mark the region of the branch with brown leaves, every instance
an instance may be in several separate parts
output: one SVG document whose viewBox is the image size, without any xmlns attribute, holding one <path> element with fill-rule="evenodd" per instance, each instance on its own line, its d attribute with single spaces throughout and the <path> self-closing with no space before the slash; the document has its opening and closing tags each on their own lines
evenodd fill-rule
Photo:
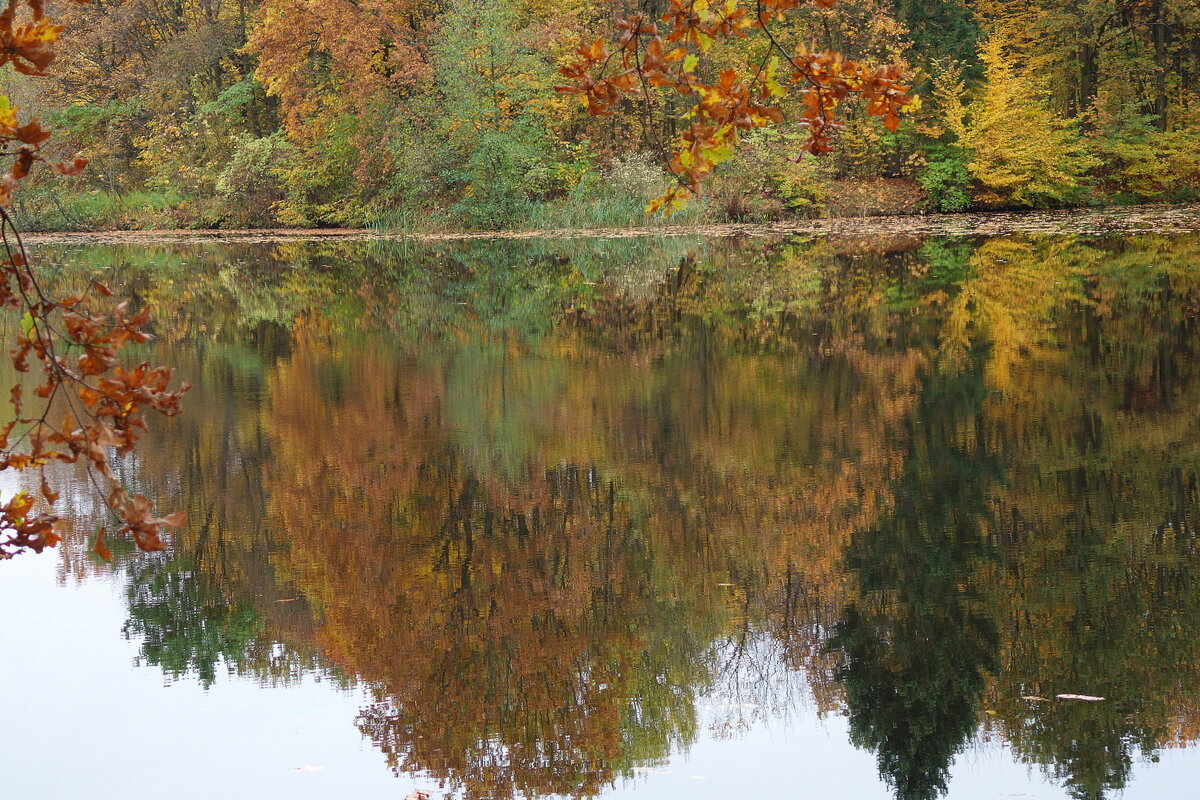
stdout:
<svg viewBox="0 0 1200 800">
<path fill-rule="evenodd" d="M 15 107 L 0 96 L 0 153 L 13 159 L 0 184 L 0 305 L 21 319 L 15 347 L 9 354 L 18 373 L 30 373 L 36 364 L 42 376 L 34 389 L 36 414 L 28 411 L 21 382 L 9 391 L 14 418 L 0 428 L 0 469 L 39 470 L 41 500 L 23 490 L 0 505 L 0 561 L 23 551 L 39 552 L 60 542 L 52 509 L 60 494 L 51 487 L 45 468 L 54 463 L 84 463 L 91 481 L 119 522 L 120 533 L 130 535 L 141 550 L 164 550 L 163 529 L 183 523 L 183 514 L 156 516 L 147 497 L 127 494 L 113 470 L 114 460 L 132 452 L 146 428 L 145 412 L 150 409 L 169 416 L 179 413 L 181 399 L 189 385 L 170 390 L 171 369 L 143 364 L 129 368 L 120 363 L 121 350 L 128 344 L 150 341 L 148 307 L 131 314 L 127 301 L 108 307 L 112 291 L 96 281 L 84 293 L 59 300 L 47 296 L 30 261 L 28 252 L 8 212 L 15 191 L 37 163 L 44 162 L 40 148 L 51 136 L 36 120 L 19 124 Z M 54 45 L 62 28 L 45 17 L 43 0 L 10 0 L 0 16 L 0 61 L 27 75 L 46 75 L 55 57 Z M 87 164 L 82 158 L 70 164 L 49 164 L 53 171 L 67 175 L 79 174 Z M 111 557 L 101 527 L 93 550 L 102 558 Z"/>
<path fill-rule="evenodd" d="M 828 9 L 834 0 L 670 0 L 667 12 L 656 19 L 646 12 L 618 20 L 615 43 L 597 40 L 578 49 L 579 59 L 559 70 L 571 81 L 558 90 L 579 94 L 592 114 L 610 114 L 624 97 L 653 90 L 673 92 L 691 101 L 683 118 L 689 120 L 668 167 L 678 182 L 646 209 L 652 212 L 661 208 L 670 213 L 698 194 L 702 183 L 720 163 L 731 158 L 743 132 L 785 121 L 780 100 L 797 95 L 801 106 L 797 122 L 808 130 L 808 141 L 802 150 L 815 154 L 829 152 L 840 125 L 837 116 L 838 107 L 854 96 L 864 100 L 866 113 L 882 117 L 889 130 L 897 130 L 901 113 L 919 106 L 902 69 L 896 65 L 873 67 L 848 59 L 834 51 L 816 51 L 802 44 L 788 48 L 780 42 L 771 26 L 808 3 Z M 765 55 L 750 75 L 726 68 L 708 83 L 701 78 L 703 59 L 716 42 L 748 36 L 760 32 L 766 39 Z"/>
</svg>

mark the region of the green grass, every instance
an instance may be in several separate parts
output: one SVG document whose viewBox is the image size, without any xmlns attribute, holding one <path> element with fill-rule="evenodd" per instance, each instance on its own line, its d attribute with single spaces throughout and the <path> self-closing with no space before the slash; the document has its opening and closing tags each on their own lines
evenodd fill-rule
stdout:
<svg viewBox="0 0 1200 800">
<path fill-rule="evenodd" d="M 22 229 L 32 231 L 69 231 L 143 229 L 177 227 L 178 223 L 170 213 L 184 202 L 182 195 L 174 190 L 160 192 L 134 191 L 123 194 L 100 190 L 75 192 L 43 189 L 36 187 L 16 201 L 13 211 L 16 222 Z"/>
<path fill-rule="evenodd" d="M 634 198 L 618 197 L 581 200 L 571 198 L 548 201 L 526 201 L 504 218 L 487 227 L 466 225 L 448 214 L 408 208 L 396 208 L 377 214 L 368 225 L 373 230 L 390 233 L 437 233 L 468 230 L 534 230 L 650 227 L 697 224 L 704 220 L 706 209 L 702 203 L 694 203 L 682 211 L 666 218 L 662 213 L 648 214 L 644 210 L 645 202 Z"/>
</svg>

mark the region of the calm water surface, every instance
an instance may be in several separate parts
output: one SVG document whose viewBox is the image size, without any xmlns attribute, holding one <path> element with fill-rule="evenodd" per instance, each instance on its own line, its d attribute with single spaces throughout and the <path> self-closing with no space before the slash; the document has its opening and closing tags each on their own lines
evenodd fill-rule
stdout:
<svg viewBox="0 0 1200 800">
<path fill-rule="evenodd" d="M 197 384 L 183 417 L 161 422 L 125 475 L 128 483 L 190 517 L 165 554 L 143 555 L 117 542 L 109 565 L 87 556 L 100 511 L 82 483 L 69 500 L 75 531 L 60 552 L 0 564 L 0 728 L 6 735 L 5 798 L 400 798 L 420 788 L 436 798 L 583 797 L 1042 798 L 1189 798 L 1200 763 L 1200 489 L 1200 236 L 1182 235 L 477 242 L 428 246 L 381 242 L 52 247 L 62 287 L 99 275 L 158 312 L 157 357 Z M 1104 697 L 1099 703 L 1056 699 L 1060 693 Z"/>
</svg>

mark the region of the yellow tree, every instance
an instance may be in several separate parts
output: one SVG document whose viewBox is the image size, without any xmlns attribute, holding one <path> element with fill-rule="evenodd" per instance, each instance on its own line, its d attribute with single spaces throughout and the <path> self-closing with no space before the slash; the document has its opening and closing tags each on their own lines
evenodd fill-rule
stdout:
<svg viewBox="0 0 1200 800">
<path fill-rule="evenodd" d="M 974 153 L 968 168 L 982 190 L 981 201 L 993 205 L 1047 206 L 1067 201 L 1081 189 L 1085 172 L 1092 164 L 1091 158 L 1085 154 L 1076 133 L 1069 124 L 1049 111 L 1034 82 L 1015 70 L 1007 51 L 1007 36 L 998 30 L 987 39 L 980 54 L 986 71 L 986 84 L 982 95 L 970 110 L 971 117 L 962 134 L 962 143 Z"/>
</svg>

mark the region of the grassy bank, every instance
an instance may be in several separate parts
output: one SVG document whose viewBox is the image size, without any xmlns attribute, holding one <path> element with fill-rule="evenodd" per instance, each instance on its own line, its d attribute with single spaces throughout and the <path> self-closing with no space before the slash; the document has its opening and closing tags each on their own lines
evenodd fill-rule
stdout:
<svg viewBox="0 0 1200 800">
<path fill-rule="evenodd" d="M 455 207 L 367 207 L 335 227 L 366 228 L 380 232 L 426 234 L 484 231 L 575 230 L 750 223 L 760 224 L 809 220 L 914 215 L 945 212 L 916 180 L 907 179 L 866 178 L 829 181 L 814 185 L 805 193 L 756 186 L 749 192 L 726 181 L 715 183 L 713 193 L 669 217 L 645 212 L 646 202 L 662 181 L 641 187 L 605 186 L 551 200 L 521 199 L 496 210 L 496 214 L 466 213 Z M 227 213 L 233 201 L 226 198 L 198 198 L 176 190 L 118 192 L 102 190 L 73 191 L 67 186 L 43 186 L 22 196 L 12 210 L 19 228 L 31 232 L 56 232 L 184 230 L 227 230 L 329 227 L 325 224 L 282 218 L 267 207 L 254 214 Z M 1142 205 L 1144 197 L 1094 194 L 1056 208 L 1085 208 Z M 976 204 L 953 210 L 965 212 L 1026 210 L 1019 207 Z M 1166 198 L 1162 202 L 1192 202 L 1198 198 L 1187 192 Z"/>
</svg>

